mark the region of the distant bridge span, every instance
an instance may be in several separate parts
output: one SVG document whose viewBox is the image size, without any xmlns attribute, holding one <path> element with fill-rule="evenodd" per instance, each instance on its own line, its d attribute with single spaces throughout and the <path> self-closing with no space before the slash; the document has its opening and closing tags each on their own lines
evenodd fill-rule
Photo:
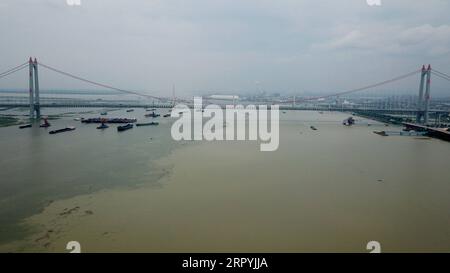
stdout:
<svg viewBox="0 0 450 273">
<path fill-rule="evenodd" d="M 173 103 L 150 103 L 146 104 L 142 103 L 138 104 L 138 103 L 101 102 L 97 103 L 93 102 L 69 102 L 63 103 L 57 102 L 59 103 L 41 103 L 40 108 L 173 108 Z M 420 110 L 412 109 L 385 109 L 367 108 L 337 107 L 303 106 L 279 105 L 279 109 L 283 111 L 293 110 L 314 111 L 329 111 L 352 112 L 357 114 L 362 113 L 370 114 L 372 113 L 396 115 L 403 115 L 414 116 L 421 111 Z M 29 104 L 24 102 L 14 103 L 0 102 L 0 107 L 15 108 L 28 108 Z M 450 110 L 433 109 L 429 109 L 429 114 L 450 114 Z M 185 104 L 189 107 L 193 108 L 193 104 Z"/>
</svg>

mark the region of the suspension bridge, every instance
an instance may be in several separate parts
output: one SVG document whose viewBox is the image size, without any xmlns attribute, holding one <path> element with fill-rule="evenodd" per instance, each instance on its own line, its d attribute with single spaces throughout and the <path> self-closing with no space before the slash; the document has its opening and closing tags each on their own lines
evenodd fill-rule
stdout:
<svg viewBox="0 0 450 273">
<path fill-rule="evenodd" d="M 400 123 L 404 120 L 401 116 L 413 117 L 414 123 L 425 125 L 430 123 L 430 115 L 436 119 L 450 114 L 450 106 L 444 109 L 430 106 L 431 96 L 431 74 L 450 82 L 450 75 L 423 65 L 421 69 L 415 70 L 389 79 L 365 86 L 319 96 L 298 98 L 294 96 L 293 99 L 272 101 L 256 102 L 260 104 L 265 104 L 269 105 L 278 104 L 281 110 L 306 110 L 329 111 L 346 111 L 388 122 L 392 121 Z M 192 106 L 192 100 L 171 97 L 161 97 L 150 95 L 152 92 L 141 92 L 129 90 L 91 80 L 37 61 L 30 58 L 27 62 L 20 64 L 0 73 L 0 79 L 16 73 L 27 68 L 29 72 L 28 83 L 28 98 L 11 96 L 0 98 L 0 107 L 29 107 L 29 118 L 41 118 L 41 108 L 52 107 L 64 107 L 68 108 L 77 107 L 118 108 L 136 108 L 143 107 L 170 108 L 179 102 Z M 129 102 L 101 100 L 82 100 L 70 99 L 54 101 L 40 97 L 39 74 L 41 68 L 84 83 L 104 89 L 116 91 L 122 94 L 129 94 L 152 100 L 137 103 L 133 101 Z M 352 104 L 338 103 L 345 97 L 375 89 L 413 77 L 420 77 L 419 89 L 417 96 L 411 96 L 404 98 L 398 98 L 393 99 L 389 97 L 375 100 L 363 101 Z M 334 103 L 320 103 L 327 100 L 334 100 Z M 254 100 L 251 104 L 256 104 Z"/>
</svg>

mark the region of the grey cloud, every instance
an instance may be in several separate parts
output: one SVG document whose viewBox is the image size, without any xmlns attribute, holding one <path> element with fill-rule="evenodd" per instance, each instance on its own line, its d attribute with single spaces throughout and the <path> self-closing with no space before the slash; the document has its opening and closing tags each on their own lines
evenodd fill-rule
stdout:
<svg viewBox="0 0 450 273">
<path fill-rule="evenodd" d="M 2 55 L 1 70 L 22 62 L 30 55 L 38 57 L 41 61 L 83 76 L 124 88 L 150 91 L 160 95 L 170 94 L 173 82 L 181 96 L 211 91 L 236 92 L 254 91 L 260 88 L 268 91 L 289 92 L 322 92 L 371 82 L 410 70 L 421 64 L 430 62 L 442 68 L 450 67 L 448 55 L 450 6 L 447 1 L 432 0 L 428 1 L 411 0 L 383 1 L 383 7 L 369 8 L 364 0 L 337 1 L 333 0 L 138 0 L 131 1 L 109 0 L 82 0 L 82 7 L 68 7 L 63 0 L 2 0 L 0 4 L 0 51 Z M 44 71 L 42 75 L 42 88 L 91 88 Z M 25 77 L 21 75 L 0 81 L 0 87 L 26 87 Z M 348 70 L 354 70 L 353 75 L 347 74 Z"/>
<path fill-rule="evenodd" d="M 414 27 L 393 26 L 379 23 L 375 23 L 369 27 L 353 26 L 346 26 L 350 29 L 345 33 L 334 38 L 328 42 L 313 45 L 313 48 L 326 50 L 341 49 L 356 49 L 380 52 L 394 54 L 412 54 L 445 55 L 450 52 L 450 25 L 433 26 L 428 24 Z"/>
</svg>

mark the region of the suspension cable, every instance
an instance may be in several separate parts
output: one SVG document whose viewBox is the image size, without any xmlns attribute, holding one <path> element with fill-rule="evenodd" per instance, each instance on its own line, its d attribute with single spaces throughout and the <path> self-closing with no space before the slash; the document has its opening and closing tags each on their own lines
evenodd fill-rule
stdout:
<svg viewBox="0 0 450 273">
<path fill-rule="evenodd" d="M 43 67 L 50 70 L 55 72 L 72 78 L 81 81 L 94 85 L 105 88 L 117 91 L 123 93 L 131 94 L 140 96 L 150 98 L 161 100 L 163 100 L 166 98 L 162 98 L 137 92 L 133 91 L 126 90 L 119 88 L 114 87 L 106 84 L 100 83 L 80 77 L 75 75 L 52 67 L 44 64 L 40 62 L 38 64 Z"/>
<path fill-rule="evenodd" d="M 434 75 L 441 78 L 446 80 L 449 81 L 450 81 L 450 77 L 447 77 L 442 75 L 435 72 L 433 72 L 433 76 Z"/>
<path fill-rule="evenodd" d="M 417 73 L 421 71 L 421 69 L 419 69 L 397 77 L 387 80 L 373 84 L 358 88 L 356 88 L 336 93 L 327 95 L 312 97 L 310 98 L 296 99 L 295 102 L 300 102 L 304 101 L 315 100 L 333 97 L 339 96 L 343 95 L 357 92 L 380 86 L 390 83 L 398 81 L 412 76 L 417 74 Z M 293 100 L 291 101 L 286 101 L 282 103 L 285 103 L 294 102 Z"/>
<path fill-rule="evenodd" d="M 17 65 L 17 66 L 7 70 L 1 73 L 0 72 L 0 76 L 7 73 L 11 71 L 22 67 L 23 66 L 28 64 L 28 62 L 24 62 L 26 63 L 23 63 L 19 65 Z"/>
<path fill-rule="evenodd" d="M 0 74 L 0 79 L 12 74 L 21 70 L 27 67 L 28 66 L 26 62 L 25 64 L 20 65 L 6 71 Z"/>
<path fill-rule="evenodd" d="M 55 72 L 72 78 L 77 80 L 101 87 L 117 91 L 122 93 L 131 94 L 144 97 L 149 98 L 160 100 L 170 100 L 170 98 L 166 98 L 158 97 L 134 91 L 127 90 L 119 88 L 109 85 L 97 82 L 72 74 L 39 62 L 38 64 L 43 67 L 50 70 Z M 296 102 L 300 102 L 305 101 L 321 99 L 339 96 L 366 90 L 372 88 L 380 86 L 401 80 L 412 76 L 421 71 L 421 69 L 415 71 L 393 78 L 388 80 L 365 86 L 344 91 L 327 95 L 313 97 L 300 99 L 297 99 Z M 28 62 L 24 63 L 10 69 L 0 73 L 0 79 L 16 72 L 20 71 L 28 66 Z M 450 75 L 444 73 L 433 69 L 432 71 L 434 75 L 444 79 L 450 81 Z M 293 101 L 284 101 L 283 103 L 294 102 Z"/>
<path fill-rule="evenodd" d="M 450 81 L 450 75 L 448 75 L 444 73 L 433 69 L 432 72 L 434 75 L 439 77 Z"/>
<path fill-rule="evenodd" d="M 447 74 L 434 69 L 432 69 L 432 72 L 438 73 L 449 78 L 450 78 L 450 75 Z"/>
</svg>

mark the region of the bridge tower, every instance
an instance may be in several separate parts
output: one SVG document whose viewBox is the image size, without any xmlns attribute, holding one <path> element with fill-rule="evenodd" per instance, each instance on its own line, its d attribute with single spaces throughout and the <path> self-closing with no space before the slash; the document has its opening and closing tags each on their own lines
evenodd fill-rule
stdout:
<svg viewBox="0 0 450 273">
<path fill-rule="evenodd" d="M 29 115 L 30 119 L 33 119 L 34 117 L 34 92 L 33 90 L 34 86 L 33 75 L 34 65 L 32 60 L 30 56 L 29 63 L 29 108 L 30 106 L 29 112 L 30 110 Z"/>
<path fill-rule="evenodd" d="M 421 73 L 421 78 L 419 91 L 418 106 L 418 110 L 416 120 L 417 123 L 421 123 L 426 124 L 428 123 L 429 113 L 428 115 L 431 87 L 431 65 L 428 65 L 428 68 L 425 68 L 425 65 L 423 65 Z M 424 92 L 424 88 L 425 90 L 425 95 Z"/>
<path fill-rule="evenodd" d="M 29 111 L 30 111 L 29 115 L 30 119 L 36 118 L 40 118 L 40 105 L 39 90 L 38 69 L 38 64 L 36 59 L 35 57 L 34 62 L 30 56 L 29 63 Z"/>
<path fill-rule="evenodd" d="M 37 60 L 35 57 L 33 66 L 34 70 L 34 91 L 35 95 L 34 102 L 34 108 L 36 116 L 37 120 L 38 119 L 41 117 L 40 108 L 40 103 L 39 88 L 38 69 L 38 65 Z"/>
</svg>

